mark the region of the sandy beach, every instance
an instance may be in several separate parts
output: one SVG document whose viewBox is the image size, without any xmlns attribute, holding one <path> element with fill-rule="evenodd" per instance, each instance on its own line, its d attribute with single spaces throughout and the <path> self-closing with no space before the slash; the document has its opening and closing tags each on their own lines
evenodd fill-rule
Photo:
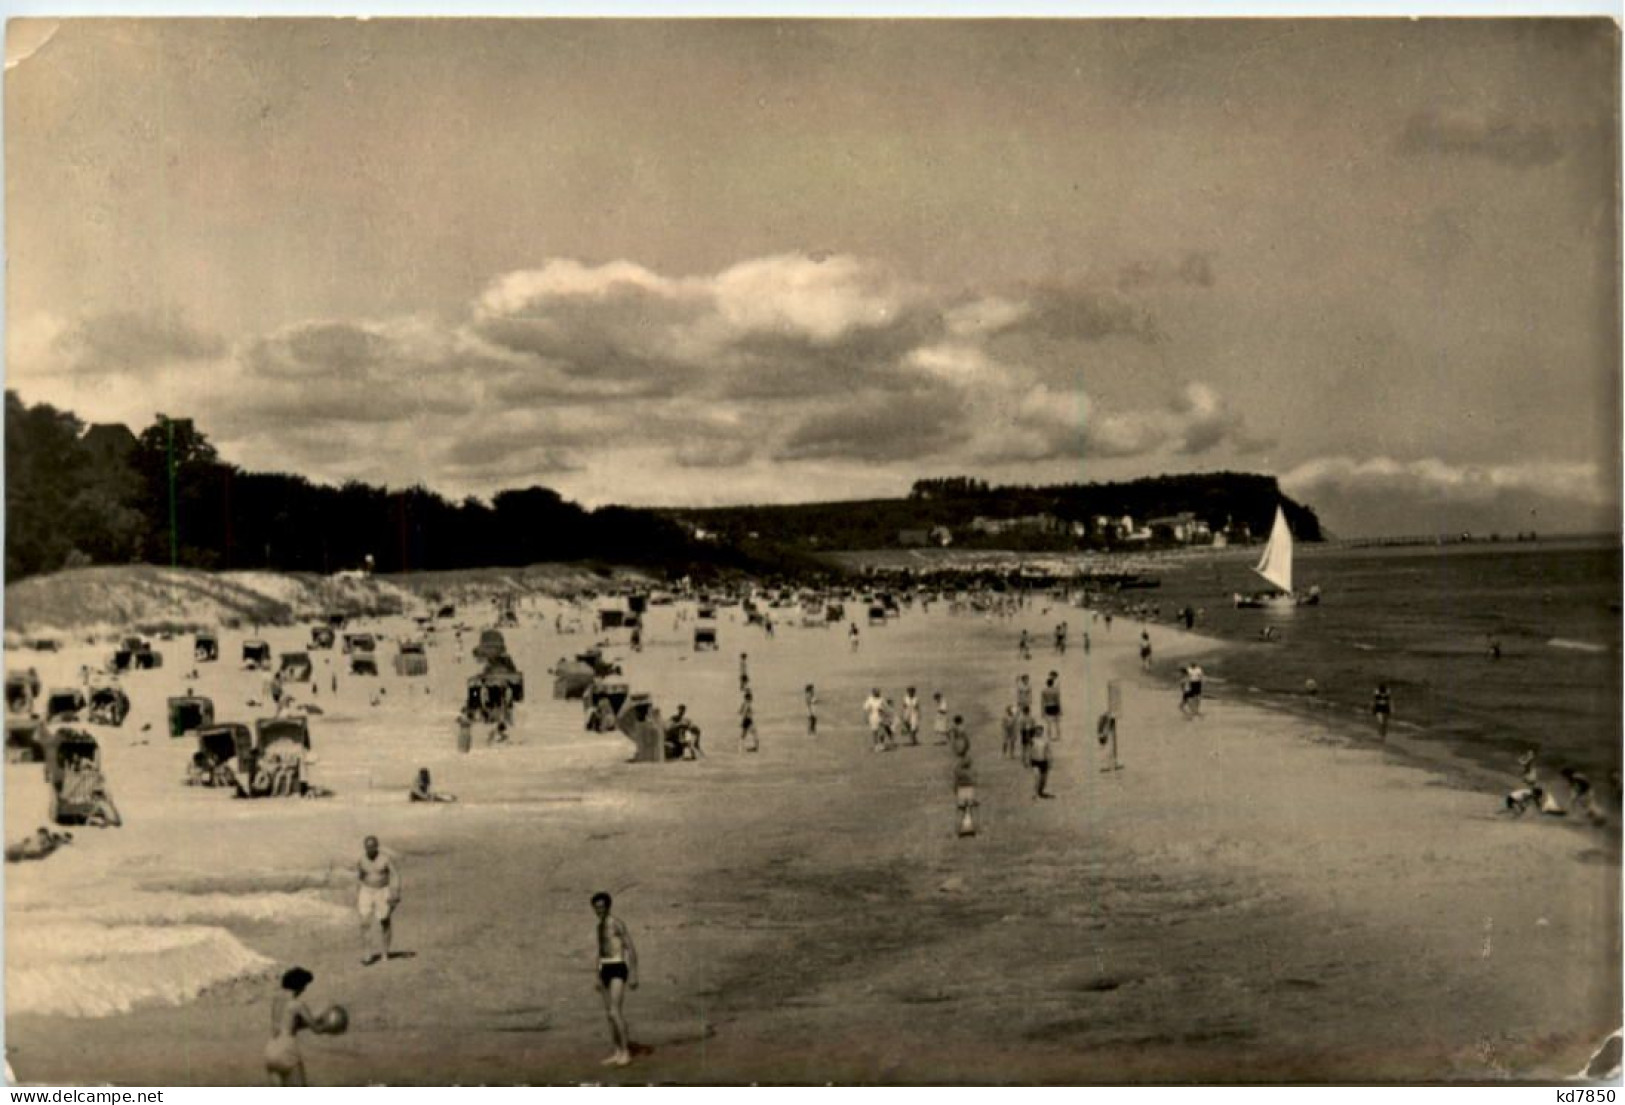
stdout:
<svg viewBox="0 0 1625 1105">
<path fill-rule="evenodd" d="M 190 638 L 163 643 L 165 667 L 125 677 L 135 709 L 121 729 L 96 728 L 126 828 L 75 830 L 75 843 L 46 860 L 6 868 L 6 1052 L 24 1083 L 258 1084 L 275 973 L 296 962 L 316 973 L 311 1002 L 349 1007 L 347 1036 L 301 1038 L 315 1084 L 627 1082 L 1395 1082 L 1570 1078 L 1620 1018 L 1619 830 L 1501 814 L 1498 791 L 1348 732 L 1211 694 L 1200 719 L 1183 718 L 1165 679 L 1177 659 L 1214 643 L 1154 625 L 1156 671 L 1140 672 L 1133 623 L 1091 624 L 1092 652 L 1076 645 L 1087 611 L 1036 608 L 1010 620 L 912 609 L 850 650 L 842 630 L 799 628 L 785 610 L 774 640 L 725 612 L 717 652 L 695 653 L 673 606 L 653 609 L 642 654 L 611 637 L 630 682 L 668 713 L 680 701 L 704 728 L 708 758 L 697 763 L 628 764 L 625 738 L 584 732 L 580 703 L 552 701 L 546 668 L 595 638 L 555 634 L 551 600 L 525 609 L 507 641 L 528 682 L 512 746 L 456 753 L 453 722 L 476 634 L 432 633 L 428 678 L 385 676 L 329 680 L 343 657 L 317 652 L 313 774 L 335 797 L 247 802 L 181 783 L 192 744 L 165 736 L 163 706 L 190 667 Z M 983 823 L 976 838 L 956 837 L 949 752 L 931 744 L 873 755 L 859 705 L 872 685 L 900 699 L 906 685 L 945 692 L 972 732 Z M 610 1045 L 593 979 L 592 891 L 608 889 L 639 945 L 643 983 L 626 1004 L 639 1056 L 624 1072 L 599 1066 Z M 999 754 L 998 718 L 1020 671 L 1038 683 L 1059 670 L 1066 716 L 1047 803 L 1031 799 L 1031 776 Z M 354 913 L 354 862 L 368 833 L 401 858 L 407 883 L 392 962 L 363 968 Z M 222 720 L 252 721 L 264 676 L 240 671 L 241 632 L 224 633 L 221 663 L 199 669 Z M 46 792 L 38 765 L 7 765 L 5 835 L 12 841 L 42 823 Z M 739 652 L 748 650 L 763 748 L 743 755 L 734 743 Z M 1111 678 L 1122 683 L 1121 770 L 1107 772 L 1092 730 Z M 62 685 L 107 645 L 8 657 Z M 460 803 L 409 805 L 405 792 L 419 766 Z M 818 684 L 821 736 L 806 736 L 800 689 Z M 265 630 L 274 651 L 304 647 L 305 627 Z M 1065 657 L 1048 652 L 1049 628 L 1064 617 L 1074 629 Z M 1041 646 L 1029 662 L 1016 657 L 1023 627 Z M 368 623 L 384 634 L 409 634 L 409 619 Z"/>
</svg>

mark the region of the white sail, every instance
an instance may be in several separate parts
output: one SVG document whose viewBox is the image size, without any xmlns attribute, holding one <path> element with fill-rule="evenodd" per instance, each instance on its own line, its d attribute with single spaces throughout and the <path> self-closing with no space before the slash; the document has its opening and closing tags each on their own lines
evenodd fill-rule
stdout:
<svg viewBox="0 0 1625 1105">
<path fill-rule="evenodd" d="M 1254 570 L 1266 580 L 1282 591 L 1291 594 L 1293 587 L 1293 540 L 1283 510 L 1278 506 L 1271 534 L 1262 556 Z"/>
</svg>

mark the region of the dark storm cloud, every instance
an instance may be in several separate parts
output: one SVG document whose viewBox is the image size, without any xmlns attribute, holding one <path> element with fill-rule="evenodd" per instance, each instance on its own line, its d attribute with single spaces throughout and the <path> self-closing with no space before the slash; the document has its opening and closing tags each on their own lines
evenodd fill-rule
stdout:
<svg viewBox="0 0 1625 1105">
<path fill-rule="evenodd" d="M 1552 126 L 1532 122 L 1520 123 L 1501 117 L 1486 117 L 1430 110 L 1415 114 L 1408 121 L 1398 140 L 1398 149 L 1405 154 L 1436 154 L 1480 158 L 1522 168 L 1550 165 L 1563 157 L 1563 149 Z"/>
</svg>

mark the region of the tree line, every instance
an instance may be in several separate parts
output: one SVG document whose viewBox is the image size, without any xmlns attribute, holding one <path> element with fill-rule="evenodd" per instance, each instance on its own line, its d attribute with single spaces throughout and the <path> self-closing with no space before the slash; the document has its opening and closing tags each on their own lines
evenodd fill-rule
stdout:
<svg viewBox="0 0 1625 1105">
<path fill-rule="evenodd" d="M 207 569 L 259 569 L 329 573 L 371 565 L 380 573 L 581 561 L 663 568 L 675 576 L 720 570 L 785 570 L 770 549 L 749 556 L 725 545 L 698 542 L 672 517 L 617 505 L 588 510 L 543 486 L 500 491 L 487 503 L 473 496 L 456 503 L 421 485 L 394 491 L 353 480 L 336 487 L 320 485 L 296 474 L 249 472 L 225 461 L 191 420 L 160 415 L 137 435 L 123 426 L 88 426 L 70 412 L 44 404 L 28 406 L 11 390 L 6 391 L 6 577 L 10 581 L 65 568 L 95 564 L 152 563 Z"/>
</svg>

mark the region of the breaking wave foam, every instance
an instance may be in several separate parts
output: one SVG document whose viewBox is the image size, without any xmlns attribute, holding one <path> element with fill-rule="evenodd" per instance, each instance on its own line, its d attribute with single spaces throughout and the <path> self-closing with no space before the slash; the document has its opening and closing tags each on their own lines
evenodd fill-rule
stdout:
<svg viewBox="0 0 1625 1105">
<path fill-rule="evenodd" d="M 274 967 L 273 961 L 248 948 L 224 929 L 206 926 L 109 926 L 68 922 L 8 931 L 6 954 L 6 996 L 8 1013 L 46 1014 L 88 1018 L 120 1014 L 144 1004 L 177 1005 L 193 999 L 209 987 L 233 979 L 262 973 Z"/>
</svg>

